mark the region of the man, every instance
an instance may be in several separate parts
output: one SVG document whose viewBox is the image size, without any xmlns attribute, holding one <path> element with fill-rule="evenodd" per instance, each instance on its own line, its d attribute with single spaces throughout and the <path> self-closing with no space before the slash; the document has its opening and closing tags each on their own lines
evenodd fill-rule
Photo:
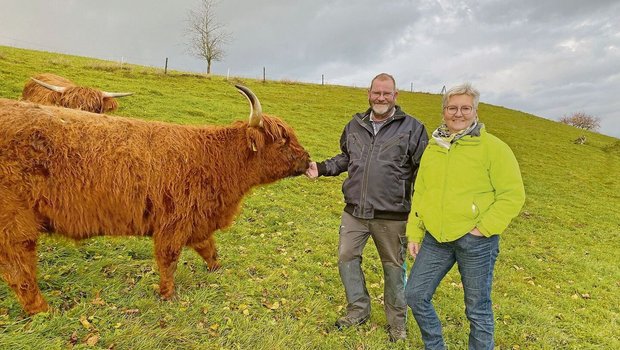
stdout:
<svg viewBox="0 0 620 350">
<path fill-rule="evenodd" d="M 347 314 L 336 321 L 336 327 L 340 329 L 365 323 L 370 317 L 370 300 L 361 266 L 363 249 L 369 237 L 373 238 L 382 262 L 385 283 L 384 290 L 384 303 L 390 340 L 395 341 L 406 338 L 405 324 L 407 308 L 404 295 L 406 240 L 405 230 L 408 214 L 411 208 L 412 187 L 423 151 L 428 141 L 425 128 L 419 121 L 404 113 L 395 103 L 398 95 L 394 78 L 383 72 L 372 79 L 368 94 L 370 108 L 365 112 L 356 114 L 345 127 L 340 140 L 341 154 L 319 163 L 312 162 L 306 174 L 310 178 L 321 176 L 336 176 L 348 170 L 348 176 L 342 187 L 346 204 L 341 221 L 338 252 L 339 256 L 339 271 L 347 299 Z"/>
</svg>

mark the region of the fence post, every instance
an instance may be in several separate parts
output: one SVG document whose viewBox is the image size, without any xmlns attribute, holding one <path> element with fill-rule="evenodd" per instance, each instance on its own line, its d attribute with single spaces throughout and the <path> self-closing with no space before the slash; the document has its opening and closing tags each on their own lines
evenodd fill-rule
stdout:
<svg viewBox="0 0 620 350">
<path fill-rule="evenodd" d="M 263 67 L 263 83 L 265 83 L 266 79 L 266 69 L 267 68 Z"/>
<path fill-rule="evenodd" d="M 322 74 L 322 81 L 321 85 L 324 85 L 324 74 Z"/>
<path fill-rule="evenodd" d="M 168 58 L 167 56 L 165 59 L 165 69 L 164 73 L 165 75 L 167 74 Z"/>
</svg>

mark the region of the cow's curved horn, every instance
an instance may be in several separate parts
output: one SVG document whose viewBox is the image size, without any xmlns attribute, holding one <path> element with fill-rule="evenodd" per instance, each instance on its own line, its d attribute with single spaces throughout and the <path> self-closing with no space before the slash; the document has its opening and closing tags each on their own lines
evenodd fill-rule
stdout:
<svg viewBox="0 0 620 350">
<path fill-rule="evenodd" d="M 112 92 L 108 92 L 102 91 L 103 95 L 104 98 L 123 97 L 131 95 L 133 95 L 134 94 L 130 92 L 116 93 Z"/>
<path fill-rule="evenodd" d="M 235 84 L 235 86 L 239 91 L 241 93 L 249 100 L 250 104 L 250 108 L 249 125 L 252 126 L 258 126 L 262 127 L 262 110 L 261 105 L 258 99 L 250 89 L 244 86 Z"/>
<path fill-rule="evenodd" d="M 61 93 L 65 91 L 66 89 L 66 87 L 62 87 L 53 85 L 39 80 L 31 77 L 32 80 L 38 84 L 44 87 L 53 91 Z"/>
</svg>

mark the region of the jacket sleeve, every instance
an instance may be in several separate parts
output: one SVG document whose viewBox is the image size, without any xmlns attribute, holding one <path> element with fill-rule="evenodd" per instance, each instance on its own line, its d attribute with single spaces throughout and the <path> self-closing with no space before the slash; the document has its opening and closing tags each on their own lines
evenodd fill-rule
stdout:
<svg viewBox="0 0 620 350">
<path fill-rule="evenodd" d="M 423 124 L 420 123 L 417 129 L 413 131 L 409 146 L 412 151 L 411 154 L 411 161 L 413 168 L 412 180 L 414 183 L 414 188 L 411 211 L 409 215 L 406 231 L 407 237 L 410 242 L 420 243 L 422 241 L 425 231 L 423 223 L 417 215 L 419 209 L 420 199 L 425 189 L 424 180 L 422 176 L 418 177 L 418 171 L 423 153 L 428 143 L 428 138 L 426 130 Z"/>
<path fill-rule="evenodd" d="M 340 140 L 340 145 L 341 153 L 333 157 L 322 162 L 317 163 L 318 172 L 319 176 L 336 176 L 348 170 L 349 158 L 349 153 L 347 147 L 347 128 L 346 126 L 342 133 Z"/>
<path fill-rule="evenodd" d="M 412 209 L 409 215 L 406 230 L 406 234 L 409 242 L 420 243 L 424 237 L 425 229 L 424 224 L 418 216 L 422 196 L 425 190 L 424 175 L 420 174 L 417 178 L 414 187 L 414 193 L 412 201 Z"/>
<path fill-rule="evenodd" d="M 486 236 L 501 234 L 507 227 L 513 218 L 518 215 L 525 201 L 525 192 L 518 163 L 512 151 L 504 142 L 497 144 L 490 145 L 489 154 L 490 158 L 489 173 L 490 180 L 495 192 L 495 199 L 487 211 L 481 216 L 477 226 L 480 231 Z"/>
<path fill-rule="evenodd" d="M 411 151 L 411 157 L 410 157 L 413 168 L 412 177 L 412 182 L 415 182 L 417 174 L 423 153 L 425 149 L 428 144 L 428 138 L 426 130 L 424 125 L 418 122 L 418 127 L 412 132 L 412 136 L 410 139 L 410 143 L 409 147 Z"/>
</svg>

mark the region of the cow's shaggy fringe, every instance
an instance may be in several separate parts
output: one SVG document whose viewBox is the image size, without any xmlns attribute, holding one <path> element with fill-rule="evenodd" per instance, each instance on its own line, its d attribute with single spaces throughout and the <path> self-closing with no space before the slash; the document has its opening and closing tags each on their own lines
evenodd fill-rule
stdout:
<svg viewBox="0 0 620 350">
<path fill-rule="evenodd" d="M 308 166 L 308 155 L 298 142 L 292 129 L 277 118 L 264 116 L 261 127 L 250 127 L 247 122 L 237 122 L 227 127 L 202 127 L 177 125 L 87 113 L 73 110 L 0 99 L 0 273 L 9 284 L 28 313 L 34 313 L 48 309 L 36 283 L 36 243 L 40 232 L 53 232 L 75 239 L 104 235 L 140 235 L 153 237 L 156 257 L 160 272 L 160 293 L 165 298 L 172 296 L 174 289 L 173 274 L 182 246 L 191 246 L 205 259 L 210 270 L 219 268 L 213 232 L 231 224 L 244 194 L 254 186 L 272 182 L 288 176 L 302 174 Z"/>
<path fill-rule="evenodd" d="M 114 111 L 118 108 L 118 103 L 114 97 L 104 97 L 102 91 L 88 87 L 78 86 L 71 81 L 63 77 L 48 73 L 36 75 L 35 79 L 42 81 L 49 84 L 61 87 L 67 87 L 67 89 L 62 93 L 51 90 L 41 85 L 30 79 L 25 84 L 22 94 L 22 100 L 47 105 L 57 106 L 87 111 L 95 113 L 106 113 Z"/>
</svg>

